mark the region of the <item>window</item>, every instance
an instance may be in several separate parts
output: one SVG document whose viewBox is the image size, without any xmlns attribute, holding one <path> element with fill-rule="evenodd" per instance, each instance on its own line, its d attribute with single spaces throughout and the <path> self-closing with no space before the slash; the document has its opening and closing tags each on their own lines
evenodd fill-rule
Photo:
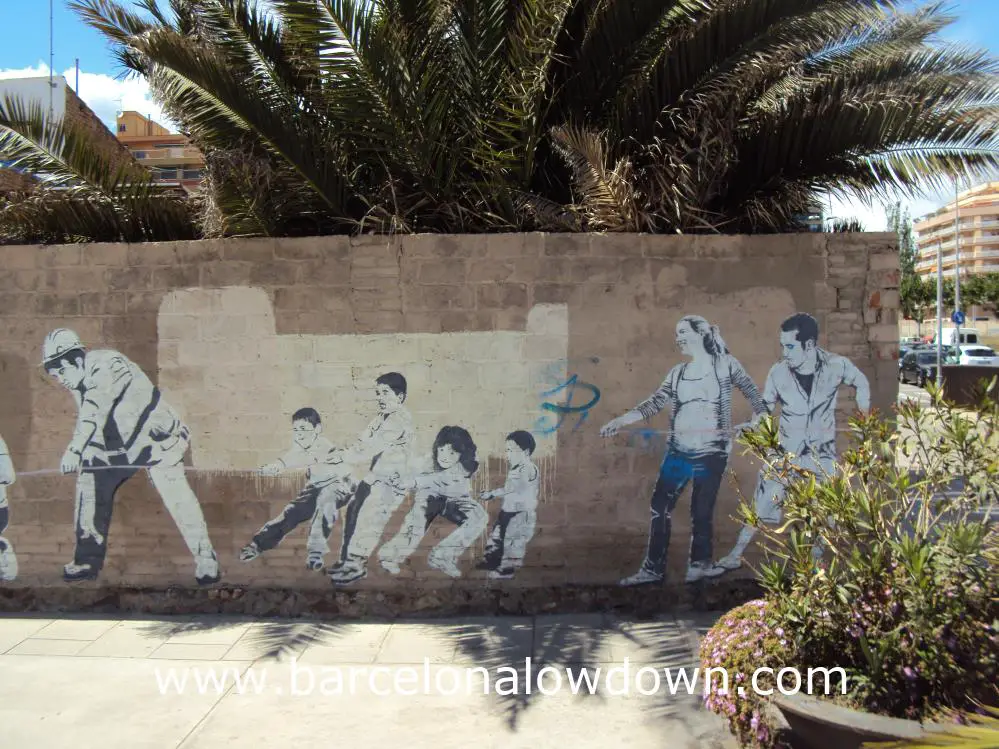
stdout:
<svg viewBox="0 0 999 749">
<path fill-rule="evenodd" d="M 202 174 L 201 170 L 183 170 L 183 179 L 188 180 L 196 180 L 202 178 Z"/>
<path fill-rule="evenodd" d="M 966 356 L 973 357 L 995 357 L 996 355 L 992 349 L 986 348 L 971 348 L 964 352 Z"/>
<path fill-rule="evenodd" d="M 118 127 L 118 131 L 119 133 L 123 133 L 127 131 L 127 126 L 124 124 L 119 124 Z"/>
</svg>

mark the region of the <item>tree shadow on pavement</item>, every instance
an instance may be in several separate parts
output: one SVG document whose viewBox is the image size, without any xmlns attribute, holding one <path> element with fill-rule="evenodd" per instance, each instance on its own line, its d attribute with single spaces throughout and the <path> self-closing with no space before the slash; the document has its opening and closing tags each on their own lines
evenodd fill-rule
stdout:
<svg viewBox="0 0 999 749">
<path fill-rule="evenodd" d="M 255 659 L 276 660 L 298 655 L 310 646 L 327 644 L 353 630 L 362 622 L 354 621 L 304 620 L 288 620 L 284 619 L 264 620 L 239 617 L 192 616 L 154 622 L 141 629 L 142 634 L 153 638 L 168 639 L 188 634 L 225 630 L 249 624 L 249 628 L 238 641 L 238 645 L 245 646 Z"/>
<path fill-rule="evenodd" d="M 704 747 L 722 746 L 719 719 L 703 706 L 703 676 L 691 670 L 699 667 L 698 642 L 723 612 L 689 612 L 643 620 L 623 619 L 605 613 L 557 615 L 530 617 L 470 617 L 420 620 L 415 622 L 347 620 L 266 620 L 215 616 L 183 617 L 151 623 L 142 630 L 146 635 L 163 639 L 251 624 L 238 642 L 258 659 L 278 659 L 355 634 L 367 623 L 414 624 L 454 653 L 451 663 L 439 664 L 486 670 L 489 698 L 498 702 L 508 730 L 517 731 L 520 719 L 540 699 L 551 699 L 561 678 L 559 693 L 602 701 L 627 697 L 641 699 L 641 710 L 657 720 L 683 723 L 685 732 L 702 741 Z M 539 672 L 547 666 L 557 671 L 558 677 L 547 671 L 538 687 Z M 482 689 L 482 681 L 476 680 L 469 689 Z M 688 681 L 680 679 L 680 669 L 686 669 Z"/>
<path fill-rule="evenodd" d="M 456 662 L 467 666 L 484 668 L 490 673 L 490 694 L 500 703 L 509 729 L 516 731 L 519 719 L 539 697 L 544 699 L 545 695 L 538 689 L 538 674 L 545 666 L 554 668 L 562 674 L 562 690 L 567 689 L 565 669 L 570 666 L 577 674 L 581 668 L 595 669 L 599 664 L 608 632 L 603 615 L 571 615 L 563 617 L 507 618 L 468 618 L 441 627 L 440 637 L 453 641 L 457 645 Z M 555 686 L 554 677 L 545 676 L 541 685 L 550 692 Z M 584 682 L 580 690 L 583 695 L 590 696 Z"/>
<path fill-rule="evenodd" d="M 681 628 L 671 616 L 645 621 L 622 620 L 607 614 L 589 614 L 539 616 L 532 619 L 470 619 L 442 628 L 441 636 L 453 639 L 457 646 L 456 661 L 485 668 L 493 678 L 491 694 L 502 705 L 508 727 L 515 731 L 522 715 L 538 700 L 547 698 L 538 685 L 539 674 L 544 667 L 554 668 L 562 680 L 560 692 L 569 692 L 579 698 L 614 699 L 626 689 L 629 695 L 636 696 L 636 673 L 643 667 L 654 668 L 662 677 L 664 669 L 692 668 L 697 665 L 696 638 Z M 683 695 L 685 708 L 676 697 L 657 695 L 643 697 L 656 717 L 668 719 L 690 711 L 690 702 L 701 698 Z M 558 678 L 547 671 L 541 686 L 551 693 L 554 689 Z M 655 687 L 650 673 L 640 684 L 646 691 Z M 512 690 L 511 673 L 516 672 L 516 690 Z M 496 679 L 507 679 L 498 685 Z"/>
</svg>

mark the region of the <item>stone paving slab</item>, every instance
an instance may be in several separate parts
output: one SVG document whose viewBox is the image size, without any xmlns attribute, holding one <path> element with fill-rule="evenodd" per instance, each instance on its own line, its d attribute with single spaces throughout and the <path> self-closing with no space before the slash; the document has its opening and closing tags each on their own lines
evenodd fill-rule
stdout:
<svg viewBox="0 0 999 749">
<path fill-rule="evenodd" d="M 718 615 L 664 616 L 652 621 L 634 621 L 602 615 L 366 621 L 252 620 L 229 617 L 115 618 L 0 616 L 0 716 L 4 746 L 121 749 L 216 749 L 227 741 L 307 749 L 347 743 L 367 747 L 457 749 L 471 744 L 488 749 L 551 746 L 566 740 L 576 749 L 605 748 L 610 738 L 640 749 L 736 749 L 721 719 L 704 709 L 700 695 L 640 694 L 634 685 L 638 669 L 695 666 L 698 636 Z M 586 667 L 595 685 L 591 695 L 579 669 Z M 623 658 L 628 658 L 629 693 L 624 693 Z M 183 692 L 167 678 L 188 678 Z M 547 666 L 546 674 L 539 692 L 536 675 Z M 524 685 L 529 668 L 532 681 L 530 694 Z"/>
<path fill-rule="evenodd" d="M 45 618 L 24 617 L 4 619 L 0 616 L 0 655 L 6 652 L 48 625 L 53 620 Z"/>
<path fill-rule="evenodd" d="M 193 690 L 186 693 L 160 697 L 152 669 L 153 661 L 142 659 L 99 659 L 58 656 L 27 657 L 16 655 L 0 655 L 0 716 L 3 746 L 20 749 L 32 747 L 88 749 L 171 749 L 181 746 L 185 738 L 222 698 L 215 695 L 198 694 Z M 174 666 L 188 665 L 179 660 Z M 0 630 L 5 626 L 0 618 Z"/>
</svg>

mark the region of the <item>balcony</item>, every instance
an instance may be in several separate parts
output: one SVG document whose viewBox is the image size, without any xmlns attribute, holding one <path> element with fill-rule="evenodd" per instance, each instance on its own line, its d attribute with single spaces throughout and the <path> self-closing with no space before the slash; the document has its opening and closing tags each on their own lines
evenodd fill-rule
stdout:
<svg viewBox="0 0 999 749">
<path fill-rule="evenodd" d="M 197 149 L 190 147 L 178 147 L 167 149 L 153 149 L 137 150 L 132 153 L 139 162 L 150 166 L 165 165 L 203 164 L 203 156 Z"/>
</svg>

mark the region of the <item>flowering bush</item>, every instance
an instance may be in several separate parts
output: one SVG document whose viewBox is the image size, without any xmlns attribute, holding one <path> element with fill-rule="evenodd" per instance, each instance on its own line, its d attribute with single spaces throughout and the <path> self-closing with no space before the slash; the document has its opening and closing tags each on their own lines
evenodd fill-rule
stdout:
<svg viewBox="0 0 999 749">
<path fill-rule="evenodd" d="M 776 673 L 788 662 L 788 643 L 784 629 L 769 622 L 766 600 L 755 600 L 731 610 L 707 633 L 700 646 L 700 660 L 703 668 L 723 668 L 732 680 L 727 686 L 712 678 L 705 696 L 705 703 L 709 709 L 727 719 L 731 730 L 743 745 L 764 749 L 780 749 L 784 746 L 767 711 L 766 698 L 758 694 L 751 683 L 752 675 L 759 669 L 769 667 Z M 762 692 L 776 688 L 773 674 L 763 673 L 757 678 L 756 687 Z M 738 691 L 740 687 L 745 691 L 740 695 Z"/>
<path fill-rule="evenodd" d="M 782 666 L 841 668 L 847 673 L 847 693 L 828 696 L 850 707 L 898 718 L 933 720 L 944 713 L 970 714 L 985 705 L 999 705 L 999 536 L 994 519 L 999 488 L 999 438 L 996 400 L 984 398 L 974 414 L 959 412 L 931 387 L 931 407 L 924 408 L 911 401 L 899 407 L 896 425 L 872 414 L 851 419 L 852 442 L 831 476 L 819 476 L 794 466 L 781 452 L 775 423 L 769 418 L 741 439 L 785 486 L 781 527 L 764 526 L 748 502 L 741 508 L 744 519 L 763 533 L 768 556 L 759 573 L 765 604 L 754 603 L 758 618 L 744 641 L 730 612 L 712 632 L 710 648 L 701 653 L 706 665 L 720 647 L 722 660 L 751 672 L 765 663 L 741 661 L 747 655 L 779 653 L 752 645 L 756 639 L 782 648 Z M 752 720 L 762 715 L 758 705 L 736 701 L 734 710 L 713 694 L 708 706 L 729 718 L 744 745 L 765 747 L 768 731 L 751 732 Z M 774 635 L 757 632 L 772 627 Z"/>
</svg>

